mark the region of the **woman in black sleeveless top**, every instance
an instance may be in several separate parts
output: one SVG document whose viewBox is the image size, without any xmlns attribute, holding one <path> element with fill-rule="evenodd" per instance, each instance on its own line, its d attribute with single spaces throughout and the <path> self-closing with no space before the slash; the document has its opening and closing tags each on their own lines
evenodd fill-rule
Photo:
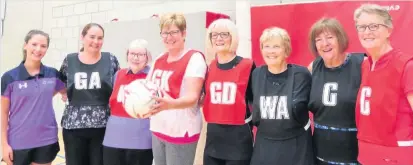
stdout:
<svg viewBox="0 0 413 165">
<path fill-rule="evenodd" d="M 312 62 L 308 68 L 312 73 L 312 84 L 309 104 L 309 108 L 314 115 L 314 126 L 315 128 L 313 137 L 314 141 L 315 155 L 317 160 L 317 164 L 336 164 L 357 165 L 358 146 L 357 145 L 357 129 L 355 123 L 355 103 L 357 98 L 357 94 L 361 80 L 361 64 L 365 54 L 352 54 L 344 52 L 348 46 L 348 40 L 347 35 L 341 25 L 337 20 L 330 18 L 322 18 L 313 25 L 311 29 L 309 38 L 310 48 L 316 59 Z"/>
<path fill-rule="evenodd" d="M 67 103 L 62 117 L 63 137 L 65 148 L 65 157 L 67 165 L 103 165 L 103 142 L 106 124 L 110 113 L 109 103 L 109 98 L 112 92 L 114 74 L 119 70 L 119 64 L 116 56 L 106 52 L 101 52 L 101 48 L 103 44 L 104 34 L 104 30 L 99 24 L 91 23 L 85 26 L 82 31 L 81 36 L 83 43 L 83 47 L 80 52 L 68 54 L 64 60 L 60 70 L 62 81 L 66 83 L 67 91 Z"/>
<path fill-rule="evenodd" d="M 287 63 L 286 58 L 290 55 L 291 49 L 291 43 L 289 35 L 284 29 L 276 28 L 265 29 L 260 39 L 260 45 L 263 57 L 266 64 L 254 70 L 252 77 L 252 88 L 254 97 L 253 102 L 253 123 L 258 127 L 251 165 L 314 165 L 314 160 L 309 115 L 307 107 L 310 92 L 311 82 L 311 75 L 305 67 Z"/>
</svg>

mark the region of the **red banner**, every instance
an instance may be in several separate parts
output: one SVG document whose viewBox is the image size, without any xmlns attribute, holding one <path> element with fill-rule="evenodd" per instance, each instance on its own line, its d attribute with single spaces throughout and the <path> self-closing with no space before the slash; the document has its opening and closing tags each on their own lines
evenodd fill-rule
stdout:
<svg viewBox="0 0 413 165">
<path fill-rule="evenodd" d="M 221 19 L 229 19 L 231 18 L 227 15 L 222 14 L 218 13 L 210 12 L 206 12 L 206 28 L 208 28 L 211 23 L 216 20 Z"/>
<path fill-rule="evenodd" d="M 344 27 L 349 37 L 349 45 L 348 52 L 365 52 L 358 39 L 353 16 L 354 10 L 364 3 L 374 3 L 385 6 L 389 9 L 393 19 L 394 30 L 391 36 L 391 40 L 393 47 L 398 48 L 405 52 L 409 52 L 413 53 L 413 9 L 413 1 L 335 1 L 333 2 L 320 2 L 314 3 L 292 4 L 268 6 L 252 7 L 251 11 L 252 57 L 256 64 L 260 65 L 264 64 L 260 51 L 259 38 L 263 30 L 268 27 L 275 26 L 286 29 L 290 35 L 292 42 L 292 53 L 288 60 L 291 63 L 307 66 L 314 58 L 309 49 L 308 42 L 308 35 L 312 24 L 324 16 L 329 17 L 333 17 L 339 20 Z"/>
</svg>

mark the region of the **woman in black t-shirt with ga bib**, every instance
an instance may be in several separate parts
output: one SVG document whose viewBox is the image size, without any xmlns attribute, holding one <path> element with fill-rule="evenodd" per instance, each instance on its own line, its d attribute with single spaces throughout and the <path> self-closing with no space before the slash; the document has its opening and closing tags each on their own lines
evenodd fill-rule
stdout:
<svg viewBox="0 0 413 165">
<path fill-rule="evenodd" d="M 251 164 L 252 165 L 314 165 L 314 160 L 309 115 L 307 108 L 311 85 L 311 75 L 307 68 L 292 64 L 288 64 L 286 60 L 291 52 L 291 41 L 287 32 L 283 29 L 274 27 L 265 30 L 260 38 L 260 46 L 264 60 L 266 64 L 254 70 L 252 75 L 253 105 L 253 123 L 258 127 Z"/>
<path fill-rule="evenodd" d="M 83 47 L 80 52 L 68 54 L 64 60 L 60 69 L 61 79 L 66 85 L 67 89 L 67 103 L 62 118 L 62 125 L 63 129 L 62 133 L 65 149 L 65 157 L 67 165 L 103 165 L 103 141 L 105 133 L 107 120 L 110 114 L 109 99 L 112 92 L 114 75 L 119 69 L 119 63 L 116 57 L 110 53 L 106 52 L 101 52 L 101 48 L 103 44 L 104 34 L 104 30 L 101 25 L 94 23 L 89 23 L 83 29 L 81 33 L 81 38 L 83 42 Z"/>
</svg>

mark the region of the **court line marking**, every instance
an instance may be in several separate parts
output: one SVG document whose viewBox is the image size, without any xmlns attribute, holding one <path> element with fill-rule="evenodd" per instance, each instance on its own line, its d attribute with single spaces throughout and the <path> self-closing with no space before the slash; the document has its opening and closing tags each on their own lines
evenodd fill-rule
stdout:
<svg viewBox="0 0 413 165">
<path fill-rule="evenodd" d="M 57 154 L 57 157 L 61 157 L 59 158 L 65 159 L 65 157 L 61 155 Z"/>
</svg>

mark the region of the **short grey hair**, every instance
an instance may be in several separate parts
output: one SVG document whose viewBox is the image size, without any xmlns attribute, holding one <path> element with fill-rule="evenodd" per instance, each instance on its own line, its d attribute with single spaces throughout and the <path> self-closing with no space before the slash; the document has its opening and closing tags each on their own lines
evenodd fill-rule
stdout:
<svg viewBox="0 0 413 165">
<path fill-rule="evenodd" d="M 148 45 L 149 45 L 147 41 L 143 39 L 135 39 L 137 40 L 133 40 L 129 45 L 127 52 L 127 54 L 129 54 L 129 50 L 132 49 L 140 48 L 145 49 L 146 49 L 147 60 L 147 64 L 151 64 L 150 63 L 152 59 L 152 56 L 150 50 L 149 52 Z"/>
<path fill-rule="evenodd" d="M 229 19 L 219 19 L 217 20 L 216 20 L 210 24 L 207 30 L 206 39 L 207 48 L 210 49 L 213 47 L 210 35 L 213 29 L 219 27 L 223 27 L 227 29 L 228 29 L 229 32 L 231 37 L 231 41 L 230 48 L 229 48 L 231 52 L 236 52 L 238 47 L 239 40 L 238 31 L 236 26 L 234 22 Z"/>
<path fill-rule="evenodd" d="M 357 21 L 357 20 L 360 16 L 363 13 L 374 14 L 380 16 L 382 19 L 383 17 L 384 24 L 388 26 L 389 28 L 393 28 L 392 18 L 388 10 L 384 7 L 376 4 L 372 4 L 368 3 L 369 4 L 364 4 L 355 10 L 354 15 L 354 21 L 358 22 Z"/>
<path fill-rule="evenodd" d="M 146 40 L 142 39 L 137 39 L 133 41 L 129 44 L 129 49 L 138 48 L 143 48 L 147 49 L 148 45 L 148 42 Z"/>
</svg>

